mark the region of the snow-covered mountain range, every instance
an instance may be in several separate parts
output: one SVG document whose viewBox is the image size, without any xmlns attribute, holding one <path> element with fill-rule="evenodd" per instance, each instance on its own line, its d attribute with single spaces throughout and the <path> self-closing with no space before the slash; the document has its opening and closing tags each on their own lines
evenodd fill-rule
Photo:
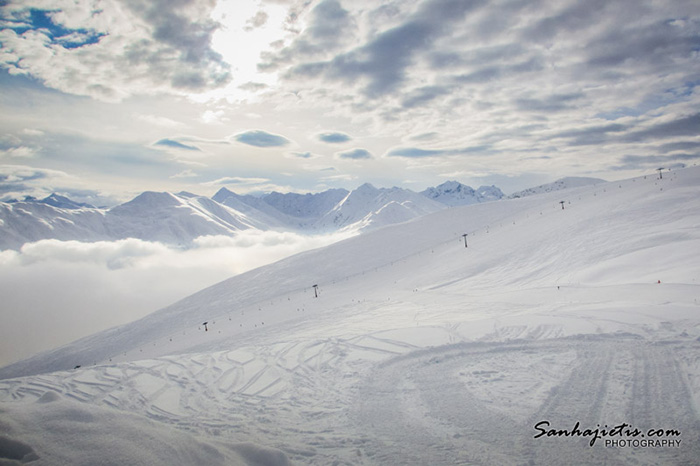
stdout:
<svg viewBox="0 0 700 466">
<path fill-rule="evenodd" d="M 54 194 L 44 199 L 28 198 L 22 201 L 0 203 L 0 249 L 19 249 L 24 243 L 47 239 L 86 241 L 115 240 L 130 238 L 161 242 L 186 247 L 197 237 L 209 235 L 231 235 L 245 229 L 298 231 L 315 233 L 337 231 L 365 231 L 408 220 L 452 206 L 496 200 L 504 196 L 497 187 L 483 187 L 476 191 L 469 187 L 456 182 L 448 182 L 419 194 L 403 188 L 377 188 L 367 183 L 354 190 L 334 189 L 314 194 L 270 193 L 263 196 L 239 195 L 223 188 L 210 198 L 189 193 L 145 192 L 128 202 L 111 208 L 99 208 L 75 202 L 65 197 Z"/>
<path fill-rule="evenodd" d="M 470 187 L 455 181 L 448 181 L 436 187 L 432 187 L 425 190 L 420 194 L 449 206 L 467 205 L 484 202 L 502 199 L 504 195 L 500 189 L 494 186 L 482 186 L 476 190 Z"/>
<path fill-rule="evenodd" d="M 662 180 L 644 177 L 438 211 L 404 223 L 375 230 L 235 276 L 138 320 L 0 369 L 0 433 L 3 443 L 0 460 L 64 465 L 113 464 L 181 465 L 194 464 L 286 465 L 291 464 L 583 464 L 696 464 L 700 449 L 696 439 L 700 416 L 700 301 L 700 166 L 672 172 Z M 594 437 L 592 429 L 626 424 L 628 431 Z M 609 446 L 608 440 L 642 443 Z M 556 434 L 538 436 L 537 425 Z"/>
</svg>

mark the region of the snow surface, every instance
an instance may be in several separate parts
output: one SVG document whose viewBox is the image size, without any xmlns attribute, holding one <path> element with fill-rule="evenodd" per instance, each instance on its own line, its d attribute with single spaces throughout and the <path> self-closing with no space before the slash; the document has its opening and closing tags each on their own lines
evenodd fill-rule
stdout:
<svg viewBox="0 0 700 466">
<path fill-rule="evenodd" d="M 376 230 L 233 277 L 133 323 L 95 335 L 0 370 L 0 457 L 19 459 L 20 454 L 33 464 L 237 464 L 441 464 L 621 464 L 625 465 L 698 464 L 700 416 L 700 169 L 694 167 L 665 174 L 600 184 L 522 198 L 441 210 L 412 221 Z M 681 441 L 680 447 L 605 447 L 603 438 L 590 447 L 590 436 L 533 438 L 540 421 L 548 421 L 555 430 L 627 424 L 640 429 L 675 429 L 681 435 L 661 437 Z"/>
<path fill-rule="evenodd" d="M 545 184 L 514 193 L 507 197 L 512 198 L 519 198 L 539 194 L 585 186 L 594 185 L 605 182 L 606 181 L 598 178 L 584 177 L 567 177 L 554 181 L 555 182 Z"/>
</svg>

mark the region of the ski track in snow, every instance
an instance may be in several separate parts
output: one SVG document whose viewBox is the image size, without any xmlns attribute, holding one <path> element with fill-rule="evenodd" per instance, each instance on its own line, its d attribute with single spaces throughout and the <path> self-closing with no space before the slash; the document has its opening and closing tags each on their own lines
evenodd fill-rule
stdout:
<svg viewBox="0 0 700 466">
<path fill-rule="evenodd" d="M 51 391 L 80 402 L 143 414 L 150 419 L 213 438 L 255 442 L 280 449 L 297 464 L 502 464 L 620 464 L 624 465 L 695 464 L 700 456 L 700 323 L 697 296 L 699 284 L 680 280 L 659 286 L 641 271 L 637 280 L 621 278 L 615 254 L 623 237 L 635 244 L 625 254 L 655 253 L 660 241 L 642 244 L 646 234 L 664 234 L 664 224 L 653 226 L 655 219 L 644 220 L 611 238 L 591 227 L 591 235 L 574 235 L 582 226 L 575 217 L 562 217 L 570 223 L 543 241 L 509 246 L 516 231 L 537 232 L 538 222 L 551 221 L 561 208 L 551 201 L 555 208 L 531 207 L 469 230 L 470 249 L 464 248 L 460 232 L 447 233 L 426 247 L 321 284 L 319 299 L 307 287 L 254 300 L 237 309 L 218 309 L 208 319 L 208 330 L 174 328 L 172 332 L 81 369 L 0 380 L 0 403 L 36 400 Z M 603 438 L 589 448 L 590 438 L 535 437 L 534 425 L 546 419 L 555 429 L 571 429 L 578 421 L 582 429 L 625 422 L 641 429 L 661 428 L 681 430 L 681 448 L 605 448 Z M 594 203 L 623 182 L 575 190 L 578 204 Z M 665 240 L 697 245 L 697 211 L 680 233 L 668 232 Z M 675 222 L 689 213 L 677 211 L 658 214 Z M 652 180 L 624 181 L 625 189 L 646 182 L 648 196 Z M 454 266 L 458 252 L 472 260 Z"/>
</svg>

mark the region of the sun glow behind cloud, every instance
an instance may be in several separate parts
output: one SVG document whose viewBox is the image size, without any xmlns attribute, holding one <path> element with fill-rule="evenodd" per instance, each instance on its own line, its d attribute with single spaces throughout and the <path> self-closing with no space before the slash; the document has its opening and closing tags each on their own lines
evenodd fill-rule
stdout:
<svg viewBox="0 0 700 466">
<path fill-rule="evenodd" d="M 277 81 L 276 75 L 271 73 L 260 73 L 257 68 L 261 53 L 271 49 L 273 43 L 282 41 L 287 34 L 284 28 L 287 12 L 285 6 L 272 3 L 264 3 L 259 0 L 229 0 L 219 2 L 212 13 L 212 19 L 221 25 L 213 35 L 211 45 L 213 50 L 221 54 L 224 60 L 232 65 L 232 82 L 224 88 L 208 92 L 193 98 L 202 101 L 224 98 L 232 101 L 249 98 L 254 94 L 254 90 L 274 85 Z"/>
</svg>

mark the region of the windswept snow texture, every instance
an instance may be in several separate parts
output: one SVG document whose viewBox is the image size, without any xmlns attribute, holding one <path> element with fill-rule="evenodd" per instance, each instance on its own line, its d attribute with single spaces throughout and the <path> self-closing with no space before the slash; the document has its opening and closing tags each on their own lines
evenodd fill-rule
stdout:
<svg viewBox="0 0 700 466">
<path fill-rule="evenodd" d="M 235 464 L 234 459 L 252 464 L 466 464 L 691 465 L 700 457 L 700 228 L 700 168 L 690 168 L 665 174 L 576 188 L 515 199 L 448 209 L 313 250 L 226 280 L 131 324 L 101 333 L 0 370 L 0 437 L 11 455 L 26 455 L 37 464 L 89 464 L 95 458 L 117 458 L 116 464 L 150 464 L 152 450 L 163 464 Z M 114 443 L 104 441 L 106 426 L 112 426 Z M 594 438 L 595 429 L 613 430 L 614 434 Z"/>
</svg>

